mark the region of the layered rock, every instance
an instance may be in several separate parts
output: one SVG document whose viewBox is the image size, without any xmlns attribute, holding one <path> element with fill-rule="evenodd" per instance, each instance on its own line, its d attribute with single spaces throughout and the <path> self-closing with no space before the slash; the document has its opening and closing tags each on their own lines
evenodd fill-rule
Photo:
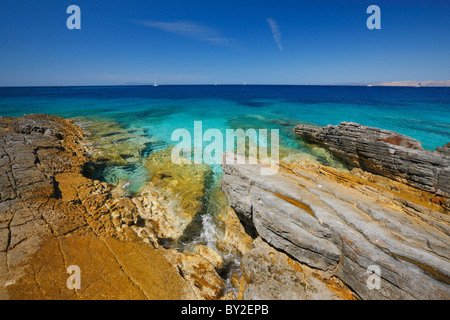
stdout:
<svg viewBox="0 0 450 320">
<path fill-rule="evenodd" d="M 238 165 L 223 163 L 222 188 L 229 200 L 230 204 L 248 230 L 259 236 L 272 247 L 283 252 L 303 265 L 319 271 L 324 278 L 338 277 L 362 299 L 450 299 L 450 217 L 439 205 L 420 200 L 429 196 L 424 192 L 384 178 L 383 186 L 328 167 L 313 164 L 282 166 L 276 175 L 260 175 L 262 164 L 252 165 Z M 380 270 L 381 287 L 377 290 L 367 284 L 374 266 Z M 265 290 L 251 289 L 257 293 Z"/>
<path fill-rule="evenodd" d="M 450 157 L 447 146 L 440 148 L 436 151 L 428 151 L 423 149 L 420 142 L 412 138 L 390 131 L 361 125 L 356 123 L 344 122 L 336 126 L 316 127 L 308 125 L 296 125 L 295 132 L 305 139 L 325 146 L 352 166 L 360 168 L 366 171 L 385 176 L 446 198 L 450 198 Z"/>
<path fill-rule="evenodd" d="M 155 226 L 145 219 L 145 215 L 158 216 L 157 207 L 148 212 L 143 209 L 142 199 L 114 196 L 114 186 L 88 178 L 84 174 L 89 159 L 83 130 L 71 121 L 47 115 L 27 115 L 19 119 L 0 117 L 0 298 L 5 299 L 218 299 L 223 293 L 224 282 L 219 275 L 220 264 L 213 252 L 201 247 L 190 254 L 165 249 L 158 245 L 159 236 L 170 231 L 164 231 L 164 223 L 156 233 Z M 78 265 L 81 271 L 81 289 L 70 290 L 67 286 L 67 268 L 71 265 Z"/>
</svg>

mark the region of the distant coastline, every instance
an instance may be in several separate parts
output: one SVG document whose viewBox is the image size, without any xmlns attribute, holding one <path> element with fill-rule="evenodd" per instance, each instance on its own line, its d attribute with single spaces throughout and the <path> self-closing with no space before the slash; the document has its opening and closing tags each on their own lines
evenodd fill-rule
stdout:
<svg viewBox="0 0 450 320">
<path fill-rule="evenodd" d="M 406 81 L 400 81 L 384 82 L 370 83 L 366 82 L 350 83 L 328 84 L 262 84 L 264 83 L 246 84 L 247 85 L 256 85 L 265 86 L 270 85 L 281 86 L 285 85 L 302 86 L 388 86 L 411 87 L 450 87 L 450 80 L 440 80 L 418 81 L 408 80 Z M 146 85 L 152 85 L 152 83 L 145 83 L 130 82 L 122 84 L 127 86 Z M 223 85 L 243 85 L 240 83 L 224 83 Z M 191 85 L 189 84 L 165 84 L 168 85 Z M 191 84 L 194 85 L 214 85 L 206 83 L 204 84 Z"/>
<path fill-rule="evenodd" d="M 370 85 L 375 86 L 393 86 L 412 87 L 419 87 L 417 86 L 424 87 L 450 87 L 450 80 L 432 80 L 430 81 L 397 81 L 389 82 L 373 83 Z"/>
<path fill-rule="evenodd" d="M 291 83 L 281 84 L 259 83 L 246 83 L 245 86 L 312 86 L 325 87 L 329 86 L 338 87 L 340 86 L 345 87 L 373 86 L 384 87 L 450 87 L 450 80 L 433 80 L 431 81 L 404 81 L 382 82 L 357 82 L 347 83 L 313 84 L 301 83 L 297 84 Z M 149 86 L 153 86 L 153 83 L 126 82 L 128 83 L 108 84 L 93 84 L 61 85 L 8 85 L 4 86 L 0 85 L 0 88 L 57 88 L 70 87 L 74 88 L 81 87 L 118 87 Z M 214 86 L 213 83 L 164 83 L 157 85 L 168 86 Z M 216 86 L 243 86 L 243 83 L 223 83 Z"/>
</svg>

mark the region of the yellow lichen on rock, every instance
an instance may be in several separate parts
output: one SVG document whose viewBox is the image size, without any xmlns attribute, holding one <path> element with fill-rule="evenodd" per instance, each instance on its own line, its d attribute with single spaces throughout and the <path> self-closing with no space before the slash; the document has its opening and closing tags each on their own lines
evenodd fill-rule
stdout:
<svg viewBox="0 0 450 320">
<path fill-rule="evenodd" d="M 250 250 L 253 240 L 245 231 L 239 219 L 236 214 L 232 208 L 228 207 L 226 220 L 225 218 L 224 223 L 224 228 L 225 230 L 223 235 L 218 241 L 217 246 L 222 252 L 226 252 L 234 255 L 241 256 L 245 254 Z"/>
</svg>

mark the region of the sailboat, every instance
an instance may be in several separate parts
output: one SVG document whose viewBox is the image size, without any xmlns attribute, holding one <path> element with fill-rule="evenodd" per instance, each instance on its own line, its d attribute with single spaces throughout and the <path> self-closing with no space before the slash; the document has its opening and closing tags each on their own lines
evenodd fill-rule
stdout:
<svg viewBox="0 0 450 320">
<path fill-rule="evenodd" d="M 156 79 L 153 85 L 154 87 L 158 86 L 158 85 L 156 81 Z"/>
<path fill-rule="evenodd" d="M 245 87 L 246 83 L 245 80 L 243 84 Z"/>
</svg>

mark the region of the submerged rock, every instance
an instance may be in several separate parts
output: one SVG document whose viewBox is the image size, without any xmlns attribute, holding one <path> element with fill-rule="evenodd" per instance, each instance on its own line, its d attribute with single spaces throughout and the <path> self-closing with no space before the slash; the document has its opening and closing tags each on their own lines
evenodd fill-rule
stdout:
<svg viewBox="0 0 450 320">
<path fill-rule="evenodd" d="M 101 163 L 109 165 L 122 166 L 140 162 L 143 154 L 148 146 L 158 142 L 148 136 L 144 128 L 125 128 L 116 122 L 108 121 L 95 121 L 80 117 L 77 121 L 87 134 L 91 146 L 90 151 L 90 159 L 95 163 Z"/>
<path fill-rule="evenodd" d="M 145 168 L 149 171 L 150 181 L 153 186 L 159 187 L 173 194 L 178 198 L 180 208 L 188 215 L 192 217 L 199 211 L 202 205 L 201 200 L 204 194 L 205 183 L 207 176 L 212 174 L 211 168 L 205 164 L 176 164 L 172 161 L 171 156 L 172 148 L 168 148 L 152 154 L 145 160 Z"/>
<path fill-rule="evenodd" d="M 160 238 L 172 242 L 177 242 L 182 236 L 195 217 L 203 208 L 204 204 L 202 200 L 205 195 L 205 186 L 208 176 L 212 175 L 211 168 L 205 164 L 174 164 L 171 159 L 171 147 L 155 153 L 146 158 L 144 165 L 148 172 L 149 180 L 147 184 L 136 199 L 140 202 L 139 209 L 143 212 L 142 217 L 153 224 L 153 232 Z"/>
<path fill-rule="evenodd" d="M 223 163 L 222 188 L 227 196 L 231 207 L 235 210 L 242 222 L 251 233 L 260 237 L 274 248 L 285 253 L 303 265 L 318 270 L 328 277 L 335 276 L 352 289 L 362 299 L 450 299 L 450 219 L 447 211 L 442 212 L 442 207 L 421 199 L 430 197 L 426 193 L 385 178 L 383 186 L 335 169 L 314 164 L 296 165 L 281 165 L 279 172 L 274 175 L 260 175 L 262 164 L 250 165 L 236 165 Z M 381 284 L 380 289 L 374 289 L 367 284 L 372 266 L 379 268 Z"/>
</svg>

